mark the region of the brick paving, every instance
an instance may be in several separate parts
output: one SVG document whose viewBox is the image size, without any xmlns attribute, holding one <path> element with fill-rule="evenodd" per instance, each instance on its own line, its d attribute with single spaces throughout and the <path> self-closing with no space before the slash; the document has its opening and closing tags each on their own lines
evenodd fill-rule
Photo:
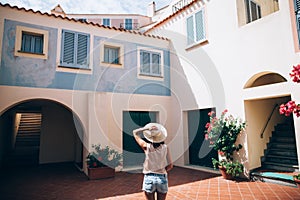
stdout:
<svg viewBox="0 0 300 200">
<path fill-rule="evenodd" d="M 13 168 L 9 170 L 1 169 L 0 182 L 0 200 L 84 200 L 100 199 L 109 200 L 117 200 L 115 199 L 128 200 L 145 199 L 141 187 L 143 177 L 142 174 L 121 172 L 116 174 L 116 178 L 111 178 L 100 180 L 88 180 L 86 176 L 72 165 L 68 164 L 60 165 L 48 165 L 31 168 Z M 206 200 L 215 199 L 224 200 L 228 199 L 235 200 L 239 199 L 250 200 L 300 200 L 300 188 L 269 183 L 242 181 L 238 182 L 234 181 L 224 180 L 221 176 L 201 171 L 176 167 L 169 173 L 169 192 L 167 198 L 169 200 L 189 200 L 202 199 Z"/>
</svg>

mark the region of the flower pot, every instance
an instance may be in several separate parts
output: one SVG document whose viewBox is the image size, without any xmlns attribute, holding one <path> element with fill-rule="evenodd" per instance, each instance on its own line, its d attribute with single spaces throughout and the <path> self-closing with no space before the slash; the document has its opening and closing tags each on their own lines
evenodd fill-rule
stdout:
<svg viewBox="0 0 300 200">
<path fill-rule="evenodd" d="M 91 180 L 101 179 L 106 178 L 110 178 L 115 176 L 115 169 L 108 167 L 100 167 L 96 168 L 88 168 L 88 178 Z"/>
<path fill-rule="evenodd" d="M 300 180 L 296 178 L 293 178 L 294 182 L 299 185 L 300 184 Z"/>
<path fill-rule="evenodd" d="M 226 173 L 226 168 L 224 167 L 219 167 L 219 171 L 221 172 L 223 178 L 227 180 L 232 180 L 233 178 L 234 177 L 230 174 Z"/>
</svg>

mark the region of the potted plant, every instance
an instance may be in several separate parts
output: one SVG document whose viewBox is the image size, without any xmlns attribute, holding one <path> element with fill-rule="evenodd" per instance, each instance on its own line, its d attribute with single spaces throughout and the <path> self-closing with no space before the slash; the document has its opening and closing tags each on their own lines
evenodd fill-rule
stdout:
<svg viewBox="0 0 300 200">
<path fill-rule="evenodd" d="M 299 174 L 293 175 L 293 180 L 298 184 L 300 184 L 300 173 L 297 173 Z"/>
<path fill-rule="evenodd" d="M 104 147 L 104 148 L 99 144 L 96 145 L 92 145 L 93 151 L 88 154 L 86 162 L 87 162 L 88 171 L 88 175 L 89 179 L 97 179 L 113 177 L 115 176 L 115 168 L 122 165 L 122 154 L 115 150 L 110 148 L 109 146 Z"/>
<path fill-rule="evenodd" d="M 213 111 L 209 113 L 210 118 L 210 122 L 206 124 L 206 139 L 210 141 L 210 146 L 217 150 L 220 158 L 218 160 L 213 157 L 212 161 L 214 168 L 219 167 L 220 171 L 226 172 L 230 176 L 225 178 L 233 177 L 237 177 L 242 173 L 244 168 L 243 164 L 235 160 L 234 162 L 233 153 L 238 151 L 242 148 L 242 144 L 236 144 L 236 141 L 239 135 L 246 127 L 246 123 L 239 118 L 235 118 L 231 115 L 226 116 L 228 111 L 224 110 L 218 119 Z"/>
</svg>

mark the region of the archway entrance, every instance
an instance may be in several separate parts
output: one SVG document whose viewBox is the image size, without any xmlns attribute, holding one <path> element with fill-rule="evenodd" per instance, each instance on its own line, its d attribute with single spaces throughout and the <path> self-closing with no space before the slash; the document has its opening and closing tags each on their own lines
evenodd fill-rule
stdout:
<svg viewBox="0 0 300 200">
<path fill-rule="evenodd" d="M 0 149 L 1 147 L 0 161 L 1 167 L 25 166 L 30 166 L 42 164 L 73 162 L 82 168 L 83 157 L 82 153 L 83 147 L 81 140 L 83 133 L 83 128 L 77 116 L 73 115 L 72 111 L 63 105 L 54 101 L 43 99 L 36 99 L 18 103 L 10 108 L 0 116 Z"/>
</svg>

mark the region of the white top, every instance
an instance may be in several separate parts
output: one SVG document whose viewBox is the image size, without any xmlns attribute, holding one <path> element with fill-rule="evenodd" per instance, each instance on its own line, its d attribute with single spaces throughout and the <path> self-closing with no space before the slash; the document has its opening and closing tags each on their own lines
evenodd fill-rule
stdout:
<svg viewBox="0 0 300 200">
<path fill-rule="evenodd" d="M 159 147 L 155 149 L 152 144 L 148 143 L 147 142 L 147 147 L 145 151 L 145 158 L 143 172 L 145 174 L 151 173 L 162 174 L 167 174 L 165 168 L 167 165 L 167 145 L 165 144 L 160 145 Z"/>
</svg>

